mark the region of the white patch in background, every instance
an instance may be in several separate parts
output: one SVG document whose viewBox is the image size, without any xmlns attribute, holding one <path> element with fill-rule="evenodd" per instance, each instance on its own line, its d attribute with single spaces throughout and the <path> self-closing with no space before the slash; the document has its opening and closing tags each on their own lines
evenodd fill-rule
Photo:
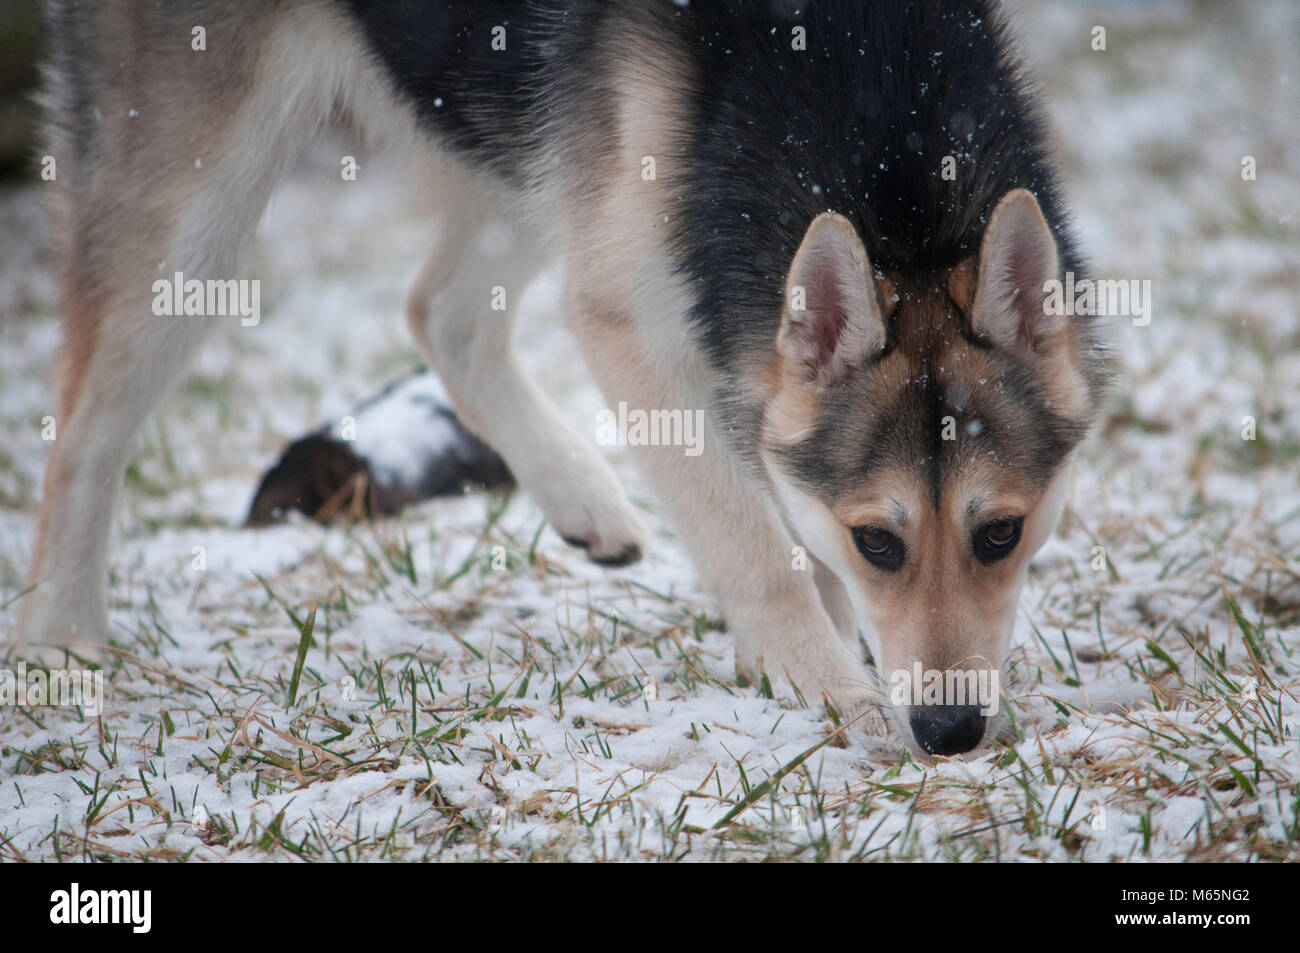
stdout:
<svg viewBox="0 0 1300 953">
<path fill-rule="evenodd" d="M 454 454 L 464 438 L 447 414 L 452 412 L 450 401 L 445 389 L 435 373 L 428 371 L 408 376 L 395 384 L 390 391 L 367 402 L 353 411 L 355 439 L 347 442 L 352 451 L 368 463 L 375 478 L 385 485 L 418 487 L 433 459 Z M 342 439 L 343 429 L 341 423 L 335 423 L 329 433 L 337 439 Z"/>
</svg>

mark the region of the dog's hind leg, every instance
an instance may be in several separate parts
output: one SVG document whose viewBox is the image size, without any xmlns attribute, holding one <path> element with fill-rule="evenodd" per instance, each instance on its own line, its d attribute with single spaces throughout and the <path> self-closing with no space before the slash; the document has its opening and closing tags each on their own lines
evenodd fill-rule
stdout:
<svg viewBox="0 0 1300 953">
<path fill-rule="evenodd" d="M 201 281 L 238 279 L 241 255 L 277 179 L 334 102 L 331 88 L 292 74 L 303 60 L 284 62 L 287 49 L 311 50 L 311 27 L 274 21 L 270 4 L 223 23 L 216 15 L 206 23 L 206 43 L 222 52 L 197 52 L 187 43 L 155 43 L 126 70 L 117 69 L 118 58 L 145 41 L 124 34 L 144 27 L 114 19 L 113 9 L 65 11 L 71 48 L 55 55 L 50 108 L 60 196 L 54 212 L 63 270 L 65 327 L 57 437 L 47 465 L 28 589 L 18 602 L 18 648 L 40 654 L 40 646 L 94 646 L 108 639 L 106 554 L 112 513 L 136 432 L 148 412 L 173 389 L 206 332 L 215 324 L 241 326 L 240 316 L 168 316 L 156 301 L 170 297 L 176 273 Z M 79 58 L 80 66 L 60 68 L 63 56 Z M 101 59 L 112 64 L 97 72 L 88 65 Z"/>
<path fill-rule="evenodd" d="M 641 556 L 645 532 L 612 470 L 591 439 L 579 436 L 521 364 L 512 346 L 513 324 L 521 293 L 546 262 L 538 236 L 489 190 L 476 189 L 474 183 L 445 180 L 441 241 L 418 278 L 408 300 L 407 319 L 420 350 L 442 378 L 462 423 L 502 457 L 518 482 L 534 498 L 555 530 L 571 544 L 585 548 L 591 561 L 610 566 L 628 564 Z M 460 172 L 448 169 L 449 179 Z"/>
</svg>

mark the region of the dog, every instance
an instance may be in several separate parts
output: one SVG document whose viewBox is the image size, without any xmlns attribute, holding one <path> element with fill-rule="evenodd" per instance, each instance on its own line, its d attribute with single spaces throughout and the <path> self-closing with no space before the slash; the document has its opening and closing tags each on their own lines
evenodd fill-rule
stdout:
<svg viewBox="0 0 1300 953">
<path fill-rule="evenodd" d="M 1044 283 L 1086 268 L 1069 224 L 1044 126 L 1000 10 L 985 0 L 770 0 L 285 0 L 49 3 L 45 95 L 49 152 L 59 162 L 53 209 L 65 306 L 59 439 L 47 466 L 29 587 L 20 604 L 19 649 L 107 641 L 105 570 L 110 515 L 141 418 L 171 390 L 215 320 L 156 315 L 149 304 L 161 272 L 203 282 L 234 281 L 251 233 L 280 177 L 329 122 L 343 115 L 381 147 L 422 155 L 437 169 L 447 226 L 411 292 L 406 317 L 418 348 L 443 381 L 461 423 L 497 452 L 558 533 L 602 566 L 629 565 L 645 551 L 647 533 L 601 452 L 565 420 L 509 346 L 518 293 L 556 253 L 565 260 L 564 312 L 609 406 L 702 414 L 701 453 L 647 441 L 638 458 L 734 635 L 737 677 L 852 713 L 875 704 L 914 672 L 958 676 L 889 699 L 887 721 L 918 754 L 952 755 L 977 749 L 996 727 L 988 706 L 954 694 L 963 678 L 1002 672 L 1027 563 L 1060 521 L 1072 462 L 1100 407 L 1108 359 L 1093 322 L 1044 308 Z"/>
</svg>

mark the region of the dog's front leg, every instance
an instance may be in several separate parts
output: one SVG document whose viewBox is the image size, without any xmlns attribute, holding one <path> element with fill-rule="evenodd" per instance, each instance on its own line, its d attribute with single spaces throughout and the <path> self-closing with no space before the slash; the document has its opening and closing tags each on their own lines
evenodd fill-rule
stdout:
<svg viewBox="0 0 1300 953">
<path fill-rule="evenodd" d="M 638 445 L 639 459 L 700 572 L 715 591 L 735 641 L 738 675 L 751 680 L 766 671 L 775 690 L 795 688 L 809 704 L 830 698 L 841 711 L 853 710 L 873 698 L 868 674 L 859 656 L 845 646 L 820 596 L 810 560 L 796 547 L 769 492 L 750 475 L 734 454 L 712 411 L 712 377 L 699 351 L 666 334 L 640 333 L 634 319 L 624 312 L 600 307 L 596 301 L 572 294 L 570 307 L 574 328 L 590 366 L 612 408 L 624 402 L 630 411 L 681 413 L 682 419 L 702 422 L 690 445 Z"/>
<path fill-rule="evenodd" d="M 713 564 L 715 584 L 735 640 L 738 677 L 752 681 L 764 672 L 771 678 L 783 677 L 810 703 L 825 695 L 841 710 L 856 710 L 872 698 L 871 683 L 859 653 L 841 634 L 821 596 L 812 571 L 775 513 L 767 506 L 746 513 L 743 504 L 723 523 L 700 526 L 700 539 L 689 541 L 698 561 Z M 706 543 L 711 534 L 722 543 L 715 547 Z M 758 494 L 738 498 L 755 504 Z M 727 535 L 739 543 L 726 544 Z M 689 520 L 697 526 L 698 513 Z"/>
</svg>

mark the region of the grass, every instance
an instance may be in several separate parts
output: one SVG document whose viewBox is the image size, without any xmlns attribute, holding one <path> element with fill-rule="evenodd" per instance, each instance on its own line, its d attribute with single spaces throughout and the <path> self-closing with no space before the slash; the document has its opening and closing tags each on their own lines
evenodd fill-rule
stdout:
<svg viewBox="0 0 1300 953">
<path fill-rule="evenodd" d="M 698 622 L 689 601 L 633 586 L 621 604 L 567 602 L 549 634 L 538 623 L 458 628 L 432 621 L 418 601 L 425 591 L 445 591 L 437 567 L 401 555 L 399 574 L 370 554 L 347 571 L 326 562 L 246 587 L 249 622 L 214 643 L 215 665 L 168 667 L 154 633 L 159 622 L 144 620 L 107 666 L 119 702 L 101 719 L 41 708 L 5 710 L 4 799 L 17 803 L 0 830 L 0 855 L 8 859 L 209 860 L 245 854 L 292 861 L 621 859 L 946 860 L 1294 860 L 1300 777 L 1296 761 L 1294 644 L 1240 602 L 1241 584 L 1223 580 L 1214 598 L 1216 623 L 1109 630 L 1104 654 L 1095 633 L 1074 625 L 1036 633 L 1017 659 L 1018 682 L 1008 694 L 1015 726 L 1013 740 L 973 761 L 930 765 L 865 749 L 857 728 L 738 689 L 713 675 L 723 636 Z M 344 636 L 366 606 L 396 606 L 419 619 L 414 631 L 443 636 L 375 654 Z M 59 783 L 68 802 L 41 837 L 23 826 L 23 804 L 45 780 Z M 1101 714 L 1080 695 L 1117 677 L 1135 685 L 1146 704 Z M 481 554 L 450 588 L 483 599 L 485 586 L 509 587 Z M 517 583 L 567 577 L 554 555 L 541 567 L 520 559 L 506 573 Z M 1198 803 L 1177 831 L 1162 822 L 1173 799 Z M 398 554 L 409 552 L 414 525 L 403 520 L 389 529 Z M 482 539 L 512 542 L 494 510 L 487 514 Z M 642 732 L 679 741 L 651 743 L 649 756 L 628 754 Z M 1119 584 L 1108 573 L 1077 575 L 1102 588 Z M 679 764 L 654 762 L 676 744 L 685 748 Z M 1104 805 L 1105 830 L 1094 827 L 1092 804 Z"/>
</svg>

